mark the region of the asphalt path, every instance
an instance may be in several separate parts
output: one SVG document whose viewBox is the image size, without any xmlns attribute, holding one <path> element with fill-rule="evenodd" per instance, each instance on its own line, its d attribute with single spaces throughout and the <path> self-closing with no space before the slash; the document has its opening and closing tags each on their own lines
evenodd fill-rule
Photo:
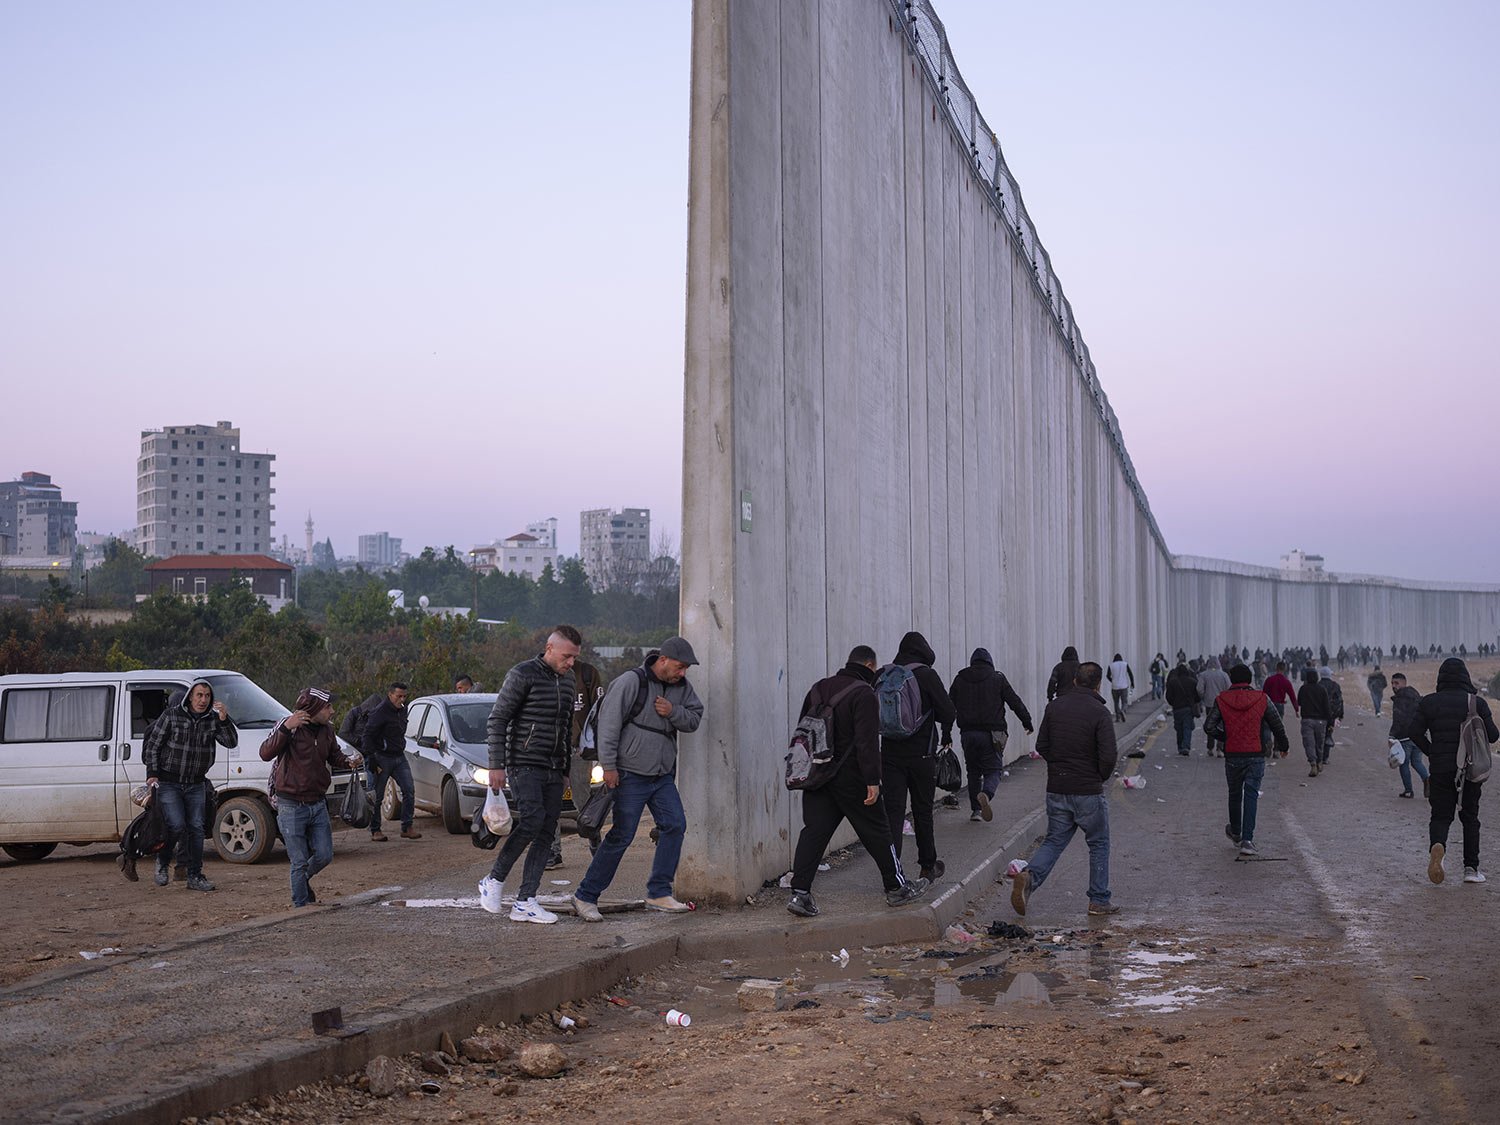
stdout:
<svg viewBox="0 0 1500 1125">
<path fill-rule="evenodd" d="M 1300 1004 L 1353 994 L 1383 1066 L 1401 1071 L 1412 1104 L 1392 1107 L 1392 1120 L 1500 1121 L 1500 987 L 1493 947 L 1500 917 L 1493 884 L 1462 883 L 1461 825 L 1452 825 L 1446 880 L 1435 886 L 1426 876 L 1428 805 L 1421 797 L 1401 799 L 1399 773 L 1387 765 L 1388 716 L 1379 719 L 1346 688 L 1347 721 L 1323 773 L 1310 778 L 1299 740 L 1294 737 L 1290 756 L 1265 770 L 1256 836 L 1261 858 L 1241 862 L 1226 836 L 1227 792 L 1222 759 L 1206 757 L 1201 729 L 1189 758 L 1178 756 L 1170 724 L 1159 726 L 1148 742 L 1144 759 L 1122 759 L 1120 773 L 1145 778 L 1145 788 L 1125 789 L 1119 776 L 1111 783 L 1112 888 L 1121 930 L 1144 925 L 1198 939 L 1221 939 L 1227 948 L 1258 946 L 1269 957 L 1302 959 L 1312 971 L 1300 975 L 1299 995 L 1243 989 L 1247 1013 L 1292 1015 Z M 1026 924 L 1036 927 L 1075 925 L 1086 904 L 1087 852 L 1080 835 L 1031 901 Z M 1012 917 L 1004 891 L 991 904 L 998 917 Z"/>
</svg>

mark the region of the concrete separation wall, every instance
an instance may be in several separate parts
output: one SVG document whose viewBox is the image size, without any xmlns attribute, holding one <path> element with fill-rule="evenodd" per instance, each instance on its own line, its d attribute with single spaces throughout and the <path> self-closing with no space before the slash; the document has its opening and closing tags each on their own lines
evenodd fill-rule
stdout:
<svg viewBox="0 0 1500 1125">
<path fill-rule="evenodd" d="M 947 679 L 983 644 L 1039 718 L 1046 675 L 1065 643 L 1102 662 L 1118 649 L 1134 664 L 1139 683 L 1155 650 L 1219 651 L 1225 644 L 1468 643 L 1500 634 L 1500 594 L 1347 583 L 1288 583 L 1240 567 L 1176 568 L 1153 518 L 1066 300 L 977 110 L 968 102 L 930 9 L 880 0 L 696 0 L 693 12 L 682 624 L 703 663 L 692 678 L 708 709 L 703 727 L 683 744 L 681 783 L 691 826 L 679 882 L 698 899 L 738 900 L 789 866 L 801 812 L 781 783 L 781 751 L 806 689 L 863 642 L 889 660 L 905 630 L 923 630 Z"/>
</svg>

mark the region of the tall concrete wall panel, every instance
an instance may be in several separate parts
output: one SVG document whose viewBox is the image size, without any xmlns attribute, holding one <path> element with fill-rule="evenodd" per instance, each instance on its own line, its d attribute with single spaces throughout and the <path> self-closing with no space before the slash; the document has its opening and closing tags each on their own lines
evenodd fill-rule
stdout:
<svg viewBox="0 0 1500 1125">
<path fill-rule="evenodd" d="M 1135 484 L 1111 413 L 1033 265 L 1032 250 L 1010 229 L 949 122 L 949 110 L 887 0 L 696 0 L 693 17 L 682 620 L 703 664 L 692 675 L 708 711 L 700 732 L 684 740 L 679 774 L 691 826 L 679 879 L 685 894 L 735 901 L 789 866 L 800 821 L 799 798 L 783 789 L 781 752 L 806 689 L 863 642 L 889 661 L 903 632 L 919 628 L 933 644 L 945 680 L 966 663 L 972 647 L 988 647 L 1039 720 L 1046 676 L 1066 643 L 1100 661 L 1121 650 L 1141 677 L 1154 651 L 1218 652 L 1225 644 L 1477 643 L 1500 635 L 1500 594 L 1352 582 L 1289 582 L 1254 567 L 1174 564 Z M 1028 746 L 1017 730 L 1012 756 Z"/>
</svg>

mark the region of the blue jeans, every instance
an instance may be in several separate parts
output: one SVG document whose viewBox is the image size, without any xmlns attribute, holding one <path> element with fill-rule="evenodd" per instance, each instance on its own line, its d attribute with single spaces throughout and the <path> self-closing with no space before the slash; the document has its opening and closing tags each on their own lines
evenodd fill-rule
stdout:
<svg viewBox="0 0 1500 1125">
<path fill-rule="evenodd" d="M 203 782 L 177 783 L 163 780 L 158 782 L 157 797 L 170 833 L 169 841 L 157 855 L 157 865 L 163 868 L 171 866 L 174 852 L 186 862 L 189 877 L 201 876 L 203 868 L 205 796 Z"/>
<path fill-rule="evenodd" d="M 1164 676 L 1152 674 L 1151 679 L 1151 684 L 1152 698 L 1156 700 L 1162 700 L 1164 692 Z"/>
<path fill-rule="evenodd" d="M 1411 773 L 1414 768 L 1419 778 L 1426 782 L 1429 777 L 1428 771 L 1422 760 L 1423 754 L 1410 739 L 1402 739 L 1401 743 L 1406 752 L 1406 758 L 1399 767 L 1399 770 L 1405 793 L 1413 793 Z"/>
<path fill-rule="evenodd" d="M 611 831 L 604 837 L 579 887 L 578 898 L 594 904 L 612 882 L 620 862 L 635 836 L 643 810 L 649 808 L 659 834 L 647 887 L 647 897 L 662 898 L 671 895 L 682 848 L 686 819 L 673 773 L 652 778 L 620 770 L 620 783 L 616 791 Z"/>
<path fill-rule="evenodd" d="M 1088 897 L 1091 902 L 1107 905 L 1110 900 L 1109 877 L 1109 823 L 1107 798 L 1103 795 L 1071 795 L 1047 793 L 1046 798 L 1048 825 L 1045 839 L 1029 862 L 1030 887 L 1033 891 L 1040 887 L 1076 832 L 1082 829 L 1089 851 L 1089 878 Z"/>
<path fill-rule="evenodd" d="M 1173 708 L 1173 715 L 1179 752 L 1185 752 L 1190 751 L 1194 726 L 1193 708 L 1189 707 Z"/>
<path fill-rule="evenodd" d="M 550 856 L 566 785 L 566 774 L 561 771 L 534 767 L 517 766 L 506 773 L 512 800 L 513 829 L 501 844 L 489 876 L 502 883 L 524 851 L 525 855 L 521 881 L 516 897 L 518 901 L 535 898 Z"/>
<path fill-rule="evenodd" d="M 333 855 L 332 829 L 326 803 L 323 799 L 306 803 L 294 801 L 283 795 L 278 797 L 277 823 L 290 859 L 290 885 L 293 907 L 302 907 L 313 901 L 308 880 L 331 863 Z"/>
<path fill-rule="evenodd" d="M 1230 834 L 1247 843 L 1253 840 L 1257 816 L 1259 790 L 1263 780 L 1266 760 L 1263 754 L 1226 754 L 1224 759 L 1227 784 Z"/>
<path fill-rule="evenodd" d="M 370 832 L 374 834 L 381 832 L 381 810 L 387 782 L 394 780 L 402 796 L 401 813 L 401 825 L 403 830 L 411 829 L 414 813 L 414 785 L 409 763 L 404 754 L 400 759 L 393 761 L 367 759 L 367 775 L 374 794 Z"/>
</svg>

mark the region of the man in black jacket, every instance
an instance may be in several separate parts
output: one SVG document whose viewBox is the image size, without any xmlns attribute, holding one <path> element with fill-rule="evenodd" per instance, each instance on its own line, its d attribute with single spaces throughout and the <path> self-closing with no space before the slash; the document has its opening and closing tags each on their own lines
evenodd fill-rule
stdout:
<svg viewBox="0 0 1500 1125">
<path fill-rule="evenodd" d="M 1423 755 L 1411 739 L 1408 733 L 1421 701 L 1420 693 L 1408 685 L 1405 673 L 1396 672 L 1389 678 L 1392 690 L 1391 709 L 1391 723 L 1388 739 L 1400 742 L 1404 751 L 1404 757 L 1399 767 L 1403 788 L 1399 796 L 1413 799 L 1412 771 L 1414 768 L 1424 784 L 1424 798 L 1430 799 L 1430 786 L 1429 773 L 1423 762 Z"/>
<path fill-rule="evenodd" d="M 820 913 L 811 893 L 819 862 L 839 825 L 847 819 L 879 869 L 889 906 L 903 906 L 920 898 L 930 886 L 928 879 L 907 880 L 901 868 L 884 810 L 876 807 L 880 797 L 881 763 L 878 704 L 872 686 L 875 677 L 876 653 L 872 648 L 862 645 L 854 647 L 843 670 L 816 683 L 805 698 L 798 720 L 820 705 L 833 702 L 829 732 L 838 767 L 833 777 L 821 787 L 802 791 L 803 826 L 796 847 L 787 911 L 802 917 L 814 917 Z"/>
<path fill-rule="evenodd" d="M 558 916 L 536 904 L 536 895 L 547 864 L 561 808 L 571 753 L 576 687 L 572 670 L 581 649 L 581 634 L 571 625 L 558 625 L 547 638 L 544 652 L 509 669 L 488 720 L 487 734 L 491 789 L 498 794 L 509 777 L 515 825 L 500 847 L 490 874 L 478 884 L 482 908 L 492 913 L 501 913 L 504 881 L 523 852 L 527 853 L 521 881 L 509 918 L 513 921 L 551 924 Z"/>
<path fill-rule="evenodd" d="M 1098 694 L 1103 668 L 1093 661 L 1080 664 L 1073 691 L 1064 691 L 1046 707 L 1035 745 L 1048 767 L 1046 803 L 1048 822 L 1046 837 L 1030 861 L 1014 860 L 1009 867 L 1012 907 L 1024 917 L 1030 894 L 1041 886 L 1077 830 L 1082 830 L 1089 849 L 1089 915 L 1117 914 L 1119 908 L 1111 903 L 1109 880 L 1110 846 L 1108 804 L 1102 788 L 1118 762 L 1114 725 L 1108 708 Z"/>
<path fill-rule="evenodd" d="M 1434 884 L 1444 881 L 1444 860 L 1448 834 L 1456 809 L 1463 828 L 1464 883 L 1485 883 L 1485 877 L 1479 869 L 1480 824 L 1478 810 L 1483 781 L 1462 780 L 1460 784 L 1458 757 L 1460 733 L 1472 705 L 1483 724 L 1488 744 L 1500 741 L 1500 734 L 1487 701 L 1479 697 L 1463 659 L 1449 657 L 1440 665 L 1435 692 L 1422 698 L 1408 730 L 1408 737 L 1429 757 L 1431 768 L 1428 876 Z"/>
<path fill-rule="evenodd" d="M 936 784 L 934 755 L 938 745 L 938 730 L 941 726 L 941 746 L 950 746 L 955 712 L 942 680 L 932 666 L 936 656 L 920 632 L 910 631 L 904 636 L 893 664 L 909 668 L 920 689 L 922 719 L 912 734 L 906 738 L 882 732 L 882 754 L 884 803 L 896 854 L 899 859 L 903 843 L 903 824 L 909 796 L 922 878 L 934 881 L 942 876 L 946 867 L 937 856 L 933 825 L 933 807 Z"/>
<path fill-rule="evenodd" d="M 394 779 L 401 795 L 401 838 L 411 840 L 421 839 L 421 833 L 412 828 L 414 812 L 414 786 L 409 762 L 405 752 L 405 734 L 407 722 L 407 684 L 394 682 L 389 685 L 385 698 L 365 712 L 361 746 L 371 787 L 374 794 L 370 831 L 372 841 L 384 842 L 389 838 L 382 832 L 381 811 L 387 784 Z"/>
<path fill-rule="evenodd" d="M 996 671 L 990 652 L 978 647 L 971 655 L 970 665 L 955 676 L 949 691 L 955 710 L 966 767 L 972 821 L 992 821 L 991 801 L 998 787 L 1003 767 L 1003 754 L 1008 741 L 1008 729 L 1005 714 L 1007 705 L 1016 714 L 1028 734 L 1032 734 L 1032 720 L 1026 707 L 1003 673 Z"/>
<path fill-rule="evenodd" d="M 1190 756 L 1195 710 L 1201 700 L 1195 677 L 1179 650 L 1179 663 L 1167 674 L 1165 686 L 1165 701 L 1172 711 L 1176 735 L 1178 753 L 1183 756 Z"/>
</svg>

